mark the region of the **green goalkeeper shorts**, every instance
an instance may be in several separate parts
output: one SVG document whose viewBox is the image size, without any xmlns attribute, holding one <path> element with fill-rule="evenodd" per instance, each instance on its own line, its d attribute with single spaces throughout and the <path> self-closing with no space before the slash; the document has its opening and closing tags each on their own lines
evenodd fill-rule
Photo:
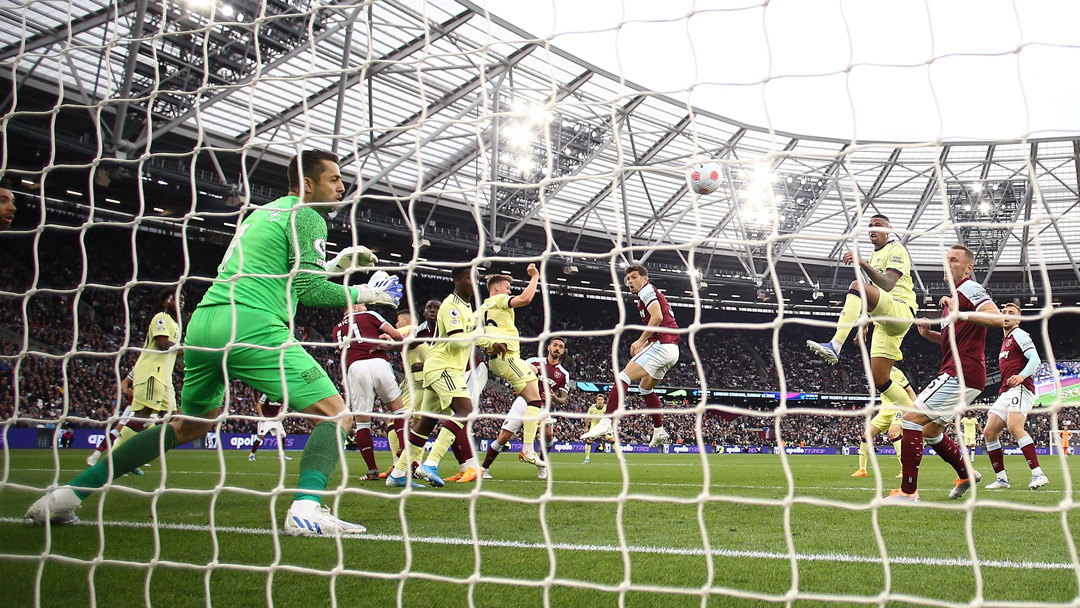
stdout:
<svg viewBox="0 0 1080 608">
<path fill-rule="evenodd" d="M 267 395 L 269 401 L 282 403 L 296 410 L 302 410 L 320 400 L 339 393 L 318 362 L 294 340 L 288 327 L 275 315 L 249 307 L 220 305 L 196 308 L 187 326 L 184 347 L 184 377 L 180 409 L 187 415 L 200 416 L 222 406 L 228 380 L 238 380 Z M 234 315 L 236 332 L 233 337 Z"/>
</svg>

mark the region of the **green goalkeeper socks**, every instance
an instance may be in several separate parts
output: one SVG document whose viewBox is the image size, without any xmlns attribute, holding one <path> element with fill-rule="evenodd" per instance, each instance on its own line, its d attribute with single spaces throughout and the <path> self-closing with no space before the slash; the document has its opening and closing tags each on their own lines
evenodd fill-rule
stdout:
<svg viewBox="0 0 1080 608">
<path fill-rule="evenodd" d="M 321 495 L 303 493 L 303 490 L 323 491 L 327 487 L 330 477 L 337 467 L 340 455 L 339 448 L 344 439 L 344 430 L 335 422 L 326 421 L 316 425 L 302 454 L 300 466 L 300 475 L 297 487 L 300 491 L 295 496 L 295 500 L 310 500 L 321 504 Z"/>
<path fill-rule="evenodd" d="M 135 469 L 156 459 L 178 445 L 175 431 L 170 424 L 163 424 L 139 433 L 111 452 L 111 459 L 115 467 L 114 479 L 129 473 Z M 86 488 L 87 490 L 75 489 L 75 494 L 84 500 L 92 491 L 105 485 L 109 478 L 109 458 L 102 458 L 99 462 L 73 479 L 68 485 L 73 488 Z M 162 446 L 162 432 L 164 437 Z"/>
</svg>

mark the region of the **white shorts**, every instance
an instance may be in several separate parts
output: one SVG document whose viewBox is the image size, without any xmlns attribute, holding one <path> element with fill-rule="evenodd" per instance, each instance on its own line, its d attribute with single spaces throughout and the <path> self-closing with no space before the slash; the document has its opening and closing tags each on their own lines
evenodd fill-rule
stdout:
<svg viewBox="0 0 1080 608">
<path fill-rule="evenodd" d="M 917 397 L 914 403 L 915 408 L 940 426 L 949 426 L 955 418 L 970 406 L 978 397 L 982 393 L 982 389 L 970 387 L 961 387 L 958 378 L 947 374 L 941 374 L 930 383 Z"/>
<path fill-rule="evenodd" d="M 481 362 L 474 368 L 467 368 L 465 372 L 465 379 L 469 394 L 475 411 L 479 411 L 480 401 L 480 397 L 488 382 L 488 366 L 486 362 Z"/>
<path fill-rule="evenodd" d="M 634 357 L 630 359 L 641 366 L 650 377 L 659 380 L 677 363 L 679 356 L 679 348 L 677 344 L 664 344 L 657 341 L 648 345 Z"/>
<path fill-rule="evenodd" d="M 286 436 L 286 433 L 280 420 L 259 420 L 257 427 L 257 436 L 261 438 L 268 434 L 273 434 L 280 439 Z"/>
<path fill-rule="evenodd" d="M 121 424 L 127 424 L 133 417 L 133 412 L 131 406 L 127 406 L 123 411 L 120 417 L 119 422 Z"/>
<path fill-rule="evenodd" d="M 527 414 L 527 403 L 524 398 L 518 396 L 513 403 L 501 428 L 511 433 L 511 435 L 515 435 L 522 430 L 525 418 Z M 554 423 L 554 418 L 549 417 L 547 412 L 542 409 L 540 415 L 539 424 Z"/>
<path fill-rule="evenodd" d="M 349 366 L 347 374 L 350 411 L 355 414 L 365 414 L 373 411 L 374 401 L 376 395 L 385 405 L 401 396 L 401 391 L 391 366 L 387 360 L 379 358 L 356 360 Z"/>
<path fill-rule="evenodd" d="M 1034 398 L 1034 394 L 1028 389 L 1022 385 L 1011 388 L 1000 394 L 988 412 L 997 416 L 1002 420 L 1007 422 L 1009 413 L 1016 412 L 1021 414 L 1026 418 L 1033 406 Z"/>
</svg>

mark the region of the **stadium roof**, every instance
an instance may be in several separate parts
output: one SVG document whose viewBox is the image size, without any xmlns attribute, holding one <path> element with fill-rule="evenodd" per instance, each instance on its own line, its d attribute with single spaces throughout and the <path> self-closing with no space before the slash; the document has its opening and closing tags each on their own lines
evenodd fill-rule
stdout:
<svg viewBox="0 0 1080 608">
<path fill-rule="evenodd" d="M 1080 283 L 1075 251 L 1080 252 L 1080 137 L 1010 142 L 948 142 L 932 145 L 848 141 L 769 131 L 676 101 L 601 70 L 462 0 L 337 1 L 290 0 L 202 2 L 72 0 L 68 3 L 32 2 L 0 8 L 0 66 L 21 85 L 55 93 L 62 82 L 65 104 L 81 107 L 82 134 L 64 127 L 72 112 L 54 112 L 54 127 L 44 135 L 82 137 L 99 165 L 178 166 L 197 180 L 233 189 L 235 200 L 260 200 L 268 195 L 250 165 L 279 166 L 301 146 L 336 149 L 358 192 L 414 230 L 416 245 L 432 230 L 431 218 L 449 215 L 454 230 L 474 230 L 488 254 L 511 251 L 523 234 L 564 258 L 607 260 L 613 247 L 634 246 L 625 258 L 648 259 L 657 248 L 706 274 L 722 266 L 767 281 L 768 259 L 777 260 L 815 282 L 828 275 L 853 235 L 865 252 L 870 249 L 863 228 L 873 213 L 889 215 L 922 272 L 938 278 L 943 248 L 962 240 L 977 250 L 979 274 L 1011 273 L 1026 285 L 1038 284 L 1038 264 Z M 718 191 L 701 197 L 688 193 L 684 172 L 696 159 L 721 158 L 725 177 Z M 5 120 L 5 141 L 27 134 L 15 126 L 43 115 L 23 113 Z M 217 209 L 200 189 L 189 215 Z M 197 150 L 179 150 L 177 141 L 201 141 Z M 32 170 L 9 156 L 5 168 Z M 230 176 L 221 166 L 246 167 Z"/>
</svg>

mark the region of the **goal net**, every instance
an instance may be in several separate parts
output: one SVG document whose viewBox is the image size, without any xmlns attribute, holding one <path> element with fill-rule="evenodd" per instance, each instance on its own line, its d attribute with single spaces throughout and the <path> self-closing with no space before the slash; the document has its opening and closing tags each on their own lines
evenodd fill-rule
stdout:
<svg viewBox="0 0 1080 608">
<path fill-rule="evenodd" d="M 0 8 L 1 137 L 0 186 L 0 563 L 12 605 L 443 605 L 1073 606 L 1080 578 L 1064 431 L 1078 428 L 1080 127 L 1074 121 L 1077 8 L 1067 3 L 867 7 L 844 3 L 476 3 L 463 0 L 21 0 Z M 889 380 L 927 403 L 941 388 L 970 399 L 935 412 L 947 439 L 925 441 L 889 407 L 900 394 L 879 378 L 889 359 L 904 373 Z M 1033 385 L 1023 441 L 997 391 L 1018 375 Z M 314 499 L 366 533 L 328 534 L 297 505 Z M 393 487 L 398 451 L 410 444 L 429 478 Z M 370 300 L 386 291 L 375 269 L 399 280 L 404 294 L 395 306 Z M 326 162 L 290 175 L 290 158 L 312 149 L 329 153 Z M 954 464 L 961 454 L 986 480 L 964 492 Z M 23 518 L 40 500 L 53 501 L 44 517 L 78 516 L 36 527 Z M 891 491 L 912 484 L 918 476 L 919 504 L 886 503 Z M 961 415 L 971 409 L 978 448 L 969 456 Z M 1020 320 L 972 314 L 1015 302 Z M 691 167 L 715 162 L 712 184 L 696 182 Z M 244 240 L 278 221 L 277 239 Z M 210 314 L 226 329 L 219 345 L 210 338 Z M 957 275 L 946 255 L 965 245 Z M 985 487 L 1008 472 L 1011 489 Z M 1001 457 L 986 452 L 1000 432 Z"/>
</svg>

